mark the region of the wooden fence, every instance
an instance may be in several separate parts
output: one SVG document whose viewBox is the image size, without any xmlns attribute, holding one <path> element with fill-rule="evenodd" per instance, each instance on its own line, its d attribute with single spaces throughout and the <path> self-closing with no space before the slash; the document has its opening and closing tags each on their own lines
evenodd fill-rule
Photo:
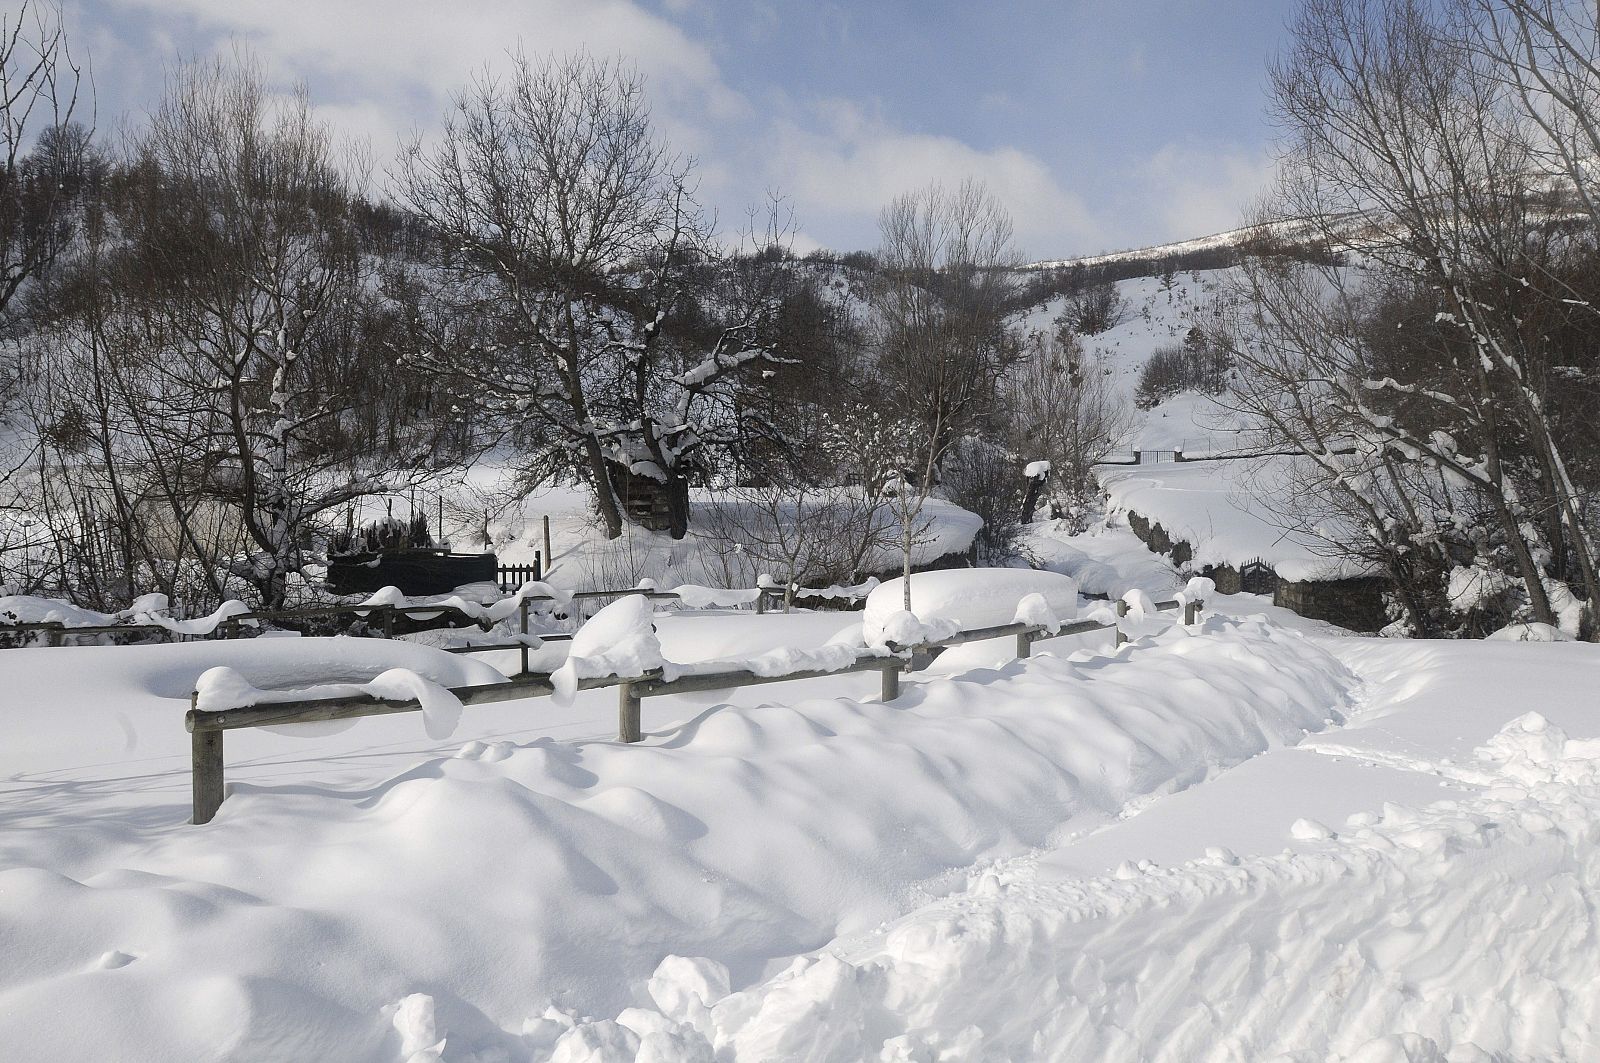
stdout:
<svg viewBox="0 0 1600 1063">
<path fill-rule="evenodd" d="M 1085 621 L 1064 625 L 1053 632 L 1042 626 L 1016 623 L 960 632 L 946 639 L 908 646 L 890 645 L 888 656 L 866 655 L 837 669 L 802 671 L 766 677 L 743 669 L 685 675 L 669 680 L 659 671 L 633 676 L 609 676 L 578 680 L 578 689 L 617 688 L 619 692 L 618 740 L 628 744 L 642 739 L 641 709 L 644 698 L 782 682 L 795 682 L 869 671 L 881 672 L 881 694 L 885 702 L 899 697 L 901 672 L 922 667 L 950 646 L 1010 636 L 1015 637 L 1017 658 L 1029 658 L 1033 642 L 1114 628 L 1117 646 L 1127 641 L 1120 623 Z M 243 728 L 342 720 L 422 710 L 417 700 L 391 700 L 370 695 L 276 703 L 224 709 L 199 709 L 196 693 L 184 721 L 191 735 L 193 824 L 205 824 L 214 817 L 224 798 L 224 732 Z M 450 690 L 465 706 L 547 696 L 555 690 L 549 674 L 528 672 L 525 641 L 522 672 L 502 684 L 460 687 Z M 1193 600 L 1184 606 L 1184 623 L 1195 623 L 1202 603 Z M 1181 607 L 1178 601 L 1158 602 L 1156 609 L 1169 612 Z M 1118 602 L 1117 617 L 1127 616 L 1127 604 Z M 654 598 L 676 597 L 663 592 L 648 592 Z"/>
<path fill-rule="evenodd" d="M 513 592 L 528 582 L 537 582 L 543 579 L 543 556 L 536 551 L 534 562 L 530 565 L 502 565 L 497 568 L 498 587 L 504 592 Z"/>
<path fill-rule="evenodd" d="M 375 605 L 347 604 L 272 611 L 253 611 L 229 617 L 207 635 L 182 635 L 161 624 L 68 625 L 59 621 L 0 623 L 0 634 L 42 632 L 47 647 L 66 646 L 68 637 L 95 635 L 154 635 L 171 639 L 229 639 L 243 636 L 243 625 L 264 623 L 282 625 L 344 615 L 366 618 L 388 638 L 394 638 L 394 619 L 397 615 L 425 620 L 447 613 L 487 629 L 476 613 L 453 605 L 430 604 L 404 605 Z M 538 595 L 522 599 L 521 634 L 528 635 L 527 603 L 558 603 L 564 600 L 587 601 L 643 593 L 656 600 L 680 600 L 676 593 L 637 588 L 575 592 L 567 599 Z M 758 587 L 754 611 L 764 614 L 774 602 L 781 604 L 786 596 L 784 587 Z M 452 653 L 515 648 L 517 643 L 455 647 Z M 505 567 L 501 572 L 533 571 L 537 578 L 538 565 Z M 796 601 L 820 595 L 803 588 L 796 592 Z M 562 636 L 545 636 L 546 640 Z"/>
</svg>

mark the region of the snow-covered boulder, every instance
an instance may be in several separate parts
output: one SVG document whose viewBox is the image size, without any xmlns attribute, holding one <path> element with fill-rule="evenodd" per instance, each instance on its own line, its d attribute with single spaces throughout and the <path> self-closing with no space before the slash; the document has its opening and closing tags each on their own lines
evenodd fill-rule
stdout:
<svg viewBox="0 0 1600 1063">
<path fill-rule="evenodd" d="M 1074 621 L 1078 612 L 1078 585 L 1075 579 L 1059 573 L 1013 568 L 979 568 L 914 573 L 911 577 L 912 612 L 919 622 L 953 621 L 966 630 L 1010 624 L 1017 618 L 1019 607 L 1028 596 L 1038 594 L 1056 622 Z M 881 583 L 867 598 L 863 618 L 863 637 L 870 646 L 884 642 L 886 628 L 904 608 L 904 577 Z"/>
</svg>

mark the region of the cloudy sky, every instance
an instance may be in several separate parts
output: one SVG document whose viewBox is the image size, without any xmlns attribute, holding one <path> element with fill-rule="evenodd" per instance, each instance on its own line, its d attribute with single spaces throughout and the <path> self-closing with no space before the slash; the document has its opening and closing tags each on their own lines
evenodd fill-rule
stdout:
<svg viewBox="0 0 1600 1063">
<path fill-rule="evenodd" d="M 893 195 L 936 179 L 983 178 L 1013 213 L 1022 249 L 1035 258 L 1063 257 L 1203 235 L 1232 226 L 1271 170 L 1271 129 L 1263 115 L 1264 66 L 1285 34 L 1288 0 L 999 0 L 971 4 L 936 0 L 206 0 L 65 0 L 69 28 L 94 65 L 101 128 L 138 120 L 157 98 L 170 63 L 244 43 L 286 84 L 301 79 L 328 120 L 368 141 L 381 167 L 401 135 L 436 126 L 454 90 L 519 44 L 533 55 L 576 50 L 629 57 L 647 77 L 657 122 L 676 147 L 698 159 L 703 199 L 718 209 L 725 229 L 741 226 L 745 207 L 779 191 L 796 210 L 800 246 L 872 247 L 878 208 Z"/>
</svg>

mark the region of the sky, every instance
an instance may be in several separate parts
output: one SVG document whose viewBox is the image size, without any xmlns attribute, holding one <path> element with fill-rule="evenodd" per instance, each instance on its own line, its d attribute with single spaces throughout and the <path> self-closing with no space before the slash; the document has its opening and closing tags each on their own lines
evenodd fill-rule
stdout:
<svg viewBox="0 0 1600 1063">
<path fill-rule="evenodd" d="M 514 47 L 536 56 L 586 51 L 629 59 L 646 78 L 656 125 L 676 149 L 696 159 L 701 200 L 717 211 L 725 235 L 745 227 L 748 211 L 778 194 L 794 213 L 796 248 L 869 249 L 877 243 L 877 212 L 895 195 L 936 182 L 982 179 L 1013 215 L 1019 250 L 1035 259 L 1062 258 L 1184 239 L 1231 228 L 1271 177 L 1273 130 L 1265 115 L 1266 64 L 1285 39 L 1291 0 L 994 0 L 988 3 L 898 0 L 210 0 L 63 0 L 70 34 L 93 66 L 99 129 L 135 126 L 157 102 L 172 64 L 244 46 L 262 60 L 278 84 L 304 83 L 320 114 L 339 131 L 369 144 L 379 182 L 400 138 L 437 128 L 455 91 L 486 69 L 504 69 Z"/>
</svg>

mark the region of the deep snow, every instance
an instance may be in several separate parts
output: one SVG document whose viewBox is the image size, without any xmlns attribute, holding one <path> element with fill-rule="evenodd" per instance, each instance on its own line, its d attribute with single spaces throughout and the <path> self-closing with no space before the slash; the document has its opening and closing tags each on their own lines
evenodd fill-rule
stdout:
<svg viewBox="0 0 1600 1063">
<path fill-rule="evenodd" d="M 415 647 L 360 640 L 271 640 L 244 644 L 8 651 L 0 666 L 33 681 L 29 699 L 9 707 L 10 727 L 54 735 L 22 758 L 6 753 L 7 813 L 0 829 L 0 948 L 13 960 L 0 975 L 0 1041 L 29 1058 L 391 1058 L 424 1045 L 429 1008 L 449 1059 L 538 1057 L 553 1027 L 539 1019 L 547 1007 L 604 1015 L 653 1000 L 645 984 L 666 955 L 708 956 L 731 971 L 731 988 L 757 984 L 796 954 L 872 930 L 962 880 L 975 861 L 1014 857 L 1060 838 L 1076 823 L 1112 816 L 1132 798 L 1181 787 L 1325 724 L 1351 678 L 1322 648 L 1270 624 L 1215 620 L 1206 635 L 1174 630 L 1109 655 L 1039 656 L 1029 662 L 913 682 L 892 706 L 844 698 L 752 699 L 747 707 L 667 707 L 685 723 L 655 728 L 640 747 L 485 733 L 475 708 L 462 721 L 479 729 L 449 758 L 419 757 L 421 721 L 409 721 L 415 744 L 397 753 L 369 725 L 405 723 L 373 719 L 335 737 L 307 739 L 301 757 L 256 754 L 298 740 L 259 734 L 228 748 L 234 790 L 211 825 L 184 825 L 181 761 L 146 762 L 150 749 L 85 757 L 72 736 L 81 730 L 113 731 L 116 698 L 172 751 L 180 750 L 184 678 L 224 653 L 332 652 L 324 672 L 352 671 L 349 652 L 389 654 L 378 665 L 484 667 Z M 43 675 L 72 660 L 80 681 L 54 685 Z M 377 779 L 359 763 L 375 753 L 376 764 L 410 764 Z M 64 1024 L 52 1018 L 68 1006 L 96 1021 Z M 139 652 L 140 679 L 120 678 Z M 525 718 L 549 703 L 522 703 Z M 366 727 L 370 748 L 351 742 Z M 140 778 L 155 767 L 164 785 Z"/>
<path fill-rule="evenodd" d="M 1025 663 L 986 643 L 953 650 L 885 706 L 862 676 L 649 702 L 644 744 L 614 744 L 615 700 L 596 690 L 562 710 L 547 699 L 466 709 L 454 741 L 429 740 L 416 717 L 374 718 L 333 736 L 229 733 L 230 796 L 211 825 L 188 826 L 184 707 L 198 674 L 225 665 L 256 687 L 363 681 L 398 667 L 447 685 L 496 679 L 487 663 L 383 640 L 307 639 L 3 651 L 6 738 L 0 766 L 0 1042 L 14 1058 L 465 1060 L 1069 1059 L 1514 1060 L 1593 1058 L 1600 1022 L 1595 904 L 1600 875 L 1600 654 L 1585 644 L 1396 642 L 1344 636 L 1246 596 L 1218 597 L 1196 631 L 1151 616 L 1120 651 L 1101 635 L 1041 642 Z M 662 657 L 691 666 L 860 641 L 854 614 L 673 614 L 656 616 Z"/>
</svg>

